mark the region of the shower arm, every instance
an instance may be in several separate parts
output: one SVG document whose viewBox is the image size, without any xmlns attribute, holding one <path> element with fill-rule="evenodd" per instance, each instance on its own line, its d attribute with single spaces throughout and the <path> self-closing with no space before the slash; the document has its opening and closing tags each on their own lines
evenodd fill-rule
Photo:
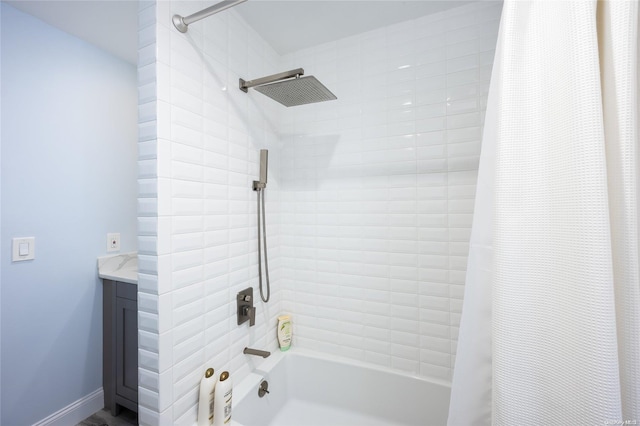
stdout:
<svg viewBox="0 0 640 426">
<path fill-rule="evenodd" d="M 304 74 L 304 69 L 302 68 L 292 70 L 283 72 L 260 78 L 252 80 L 246 81 L 241 78 L 239 80 L 239 87 L 243 92 L 247 93 L 249 88 L 290 78 L 294 77 L 298 77 Z"/>
<path fill-rule="evenodd" d="M 241 3 L 242 3 L 248 0 L 225 0 L 186 17 L 183 17 L 177 14 L 173 15 L 172 21 L 177 30 L 183 33 L 186 33 L 188 29 L 188 25 L 205 18 L 211 15 L 227 9 Z"/>
</svg>

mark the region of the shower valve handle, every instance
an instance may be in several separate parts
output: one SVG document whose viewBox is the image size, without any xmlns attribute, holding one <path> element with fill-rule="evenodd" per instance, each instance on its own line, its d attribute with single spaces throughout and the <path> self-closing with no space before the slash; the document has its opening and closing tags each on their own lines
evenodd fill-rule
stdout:
<svg viewBox="0 0 640 426">
<path fill-rule="evenodd" d="M 237 304 L 237 324 L 240 325 L 249 320 L 250 326 L 255 325 L 255 319 L 256 309 L 253 305 L 253 289 L 254 288 L 250 287 L 244 290 L 243 290 L 238 293 L 236 298 Z"/>
<path fill-rule="evenodd" d="M 255 325 L 255 318 L 256 308 L 254 307 L 244 306 L 242 309 L 242 314 L 249 317 L 249 325 L 251 326 Z"/>
</svg>

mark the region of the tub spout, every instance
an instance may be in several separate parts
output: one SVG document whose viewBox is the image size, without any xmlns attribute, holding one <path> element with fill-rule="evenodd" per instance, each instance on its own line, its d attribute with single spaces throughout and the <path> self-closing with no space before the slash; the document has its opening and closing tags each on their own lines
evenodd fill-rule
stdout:
<svg viewBox="0 0 640 426">
<path fill-rule="evenodd" d="M 246 347 L 245 347 L 243 351 L 244 354 L 260 356 L 264 358 L 266 358 L 270 356 L 270 352 L 266 351 L 259 350 Z"/>
</svg>

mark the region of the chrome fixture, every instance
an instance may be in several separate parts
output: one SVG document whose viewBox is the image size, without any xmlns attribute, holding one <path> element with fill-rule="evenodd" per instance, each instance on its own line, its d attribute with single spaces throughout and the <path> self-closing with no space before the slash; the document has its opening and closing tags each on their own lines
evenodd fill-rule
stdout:
<svg viewBox="0 0 640 426">
<path fill-rule="evenodd" d="M 188 25 L 205 18 L 211 15 L 227 9 L 241 3 L 242 3 L 248 0 L 225 0 L 186 17 L 181 16 L 176 14 L 172 16 L 172 21 L 177 30 L 183 33 L 186 33 L 188 29 Z"/>
<path fill-rule="evenodd" d="M 267 181 L 268 159 L 268 150 L 264 149 L 260 149 L 260 160 L 259 181 L 253 181 L 253 191 L 259 191 L 266 188 Z"/>
<path fill-rule="evenodd" d="M 269 394 L 270 393 L 268 390 L 269 385 L 267 381 L 265 380 L 263 380 L 260 384 L 258 391 L 258 396 L 261 398 L 265 396 L 265 394 Z"/>
<path fill-rule="evenodd" d="M 248 81 L 241 79 L 239 81 L 239 89 L 247 93 L 248 89 L 253 87 L 258 91 L 287 107 L 338 99 L 335 95 L 313 76 L 300 77 L 305 74 L 302 68 L 296 69 Z"/>
<path fill-rule="evenodd" d="M 248 320 L 250 326 L 255 325 L 255 317 L 256 309 L 253 305 L 253 289 L 254 288 L 250 287 L 241 291 L 237 295 L 237 324 L 240 325 Z"/>
<path fill-rule="evenodd" d="M 260 357 L 266 358 L 270 356 L 270 352 L 266 351 L 259 350 L 246 347 L 245 347 L 243 351 L 244 354 L 251 355 L 262 356 Z"/>
<path fill-rule="evenodd" d="M 257 192 L 257 211 L 258 245 L 258 263 L 259 285 L 260 295 L 263 302 L 268 302 L 270 298 L 270 286 L 268 266 L 266 227 L 265 195 L 264 194 L 267 182 L 268 156 L 268 150 L 262 149 L 260 152 L 260 164 L 259 181 L 253 181 L 253 190 Z M 262 265 L 262 245 L 264 248 L 264 260 L 266 284 L 266 296 L 264 295 L 263 288 Z M 263 241 L 259 240 L 262 233 Z"/>
</svg>

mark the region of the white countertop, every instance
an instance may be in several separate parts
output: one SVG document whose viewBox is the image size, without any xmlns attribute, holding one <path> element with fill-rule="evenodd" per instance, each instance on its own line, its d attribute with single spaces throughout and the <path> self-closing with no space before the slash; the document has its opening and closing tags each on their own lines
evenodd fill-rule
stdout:
<svg viewBox="0 0 640 426">
<path fill-rule="evenodd" d="M 129 283 L 137 284 L 138 278 L 138 260 L 136 252 L 128 253 L 98 257 L 98 270 L 100 278 Z"/>
</svg>

